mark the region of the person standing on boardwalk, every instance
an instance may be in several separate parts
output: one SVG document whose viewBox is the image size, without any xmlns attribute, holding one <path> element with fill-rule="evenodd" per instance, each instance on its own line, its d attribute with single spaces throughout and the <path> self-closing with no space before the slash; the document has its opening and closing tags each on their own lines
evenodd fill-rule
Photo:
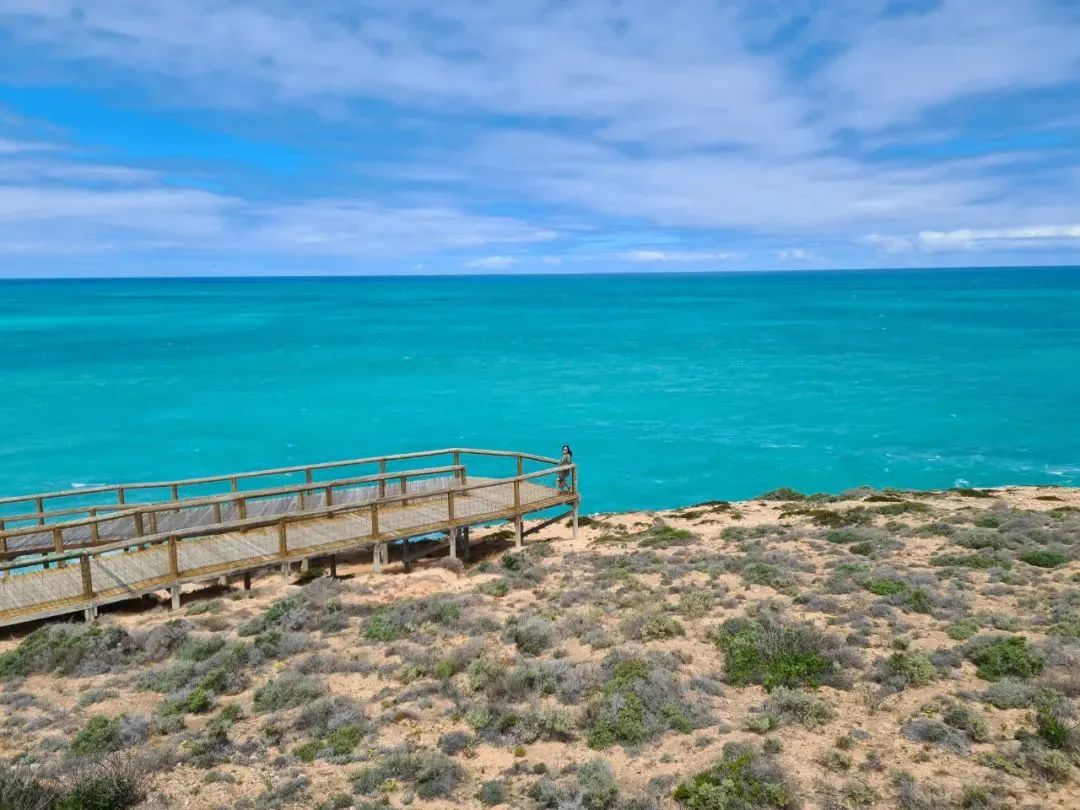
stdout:
<svg viewBox="0 0 1080 810">
<path fill-rule="evenodd" d="M 569 491 L 568 483 L 570 475 L 570 471 L 565 469 L 559 472 L 557 480 L 558 487 L 560 491 Z M 562 453 L 560 461 L 560 466 L 565 466 L 573 464 L 573 454 L 569 445 L 563 445 L 562 449 Z"/>
</svg>

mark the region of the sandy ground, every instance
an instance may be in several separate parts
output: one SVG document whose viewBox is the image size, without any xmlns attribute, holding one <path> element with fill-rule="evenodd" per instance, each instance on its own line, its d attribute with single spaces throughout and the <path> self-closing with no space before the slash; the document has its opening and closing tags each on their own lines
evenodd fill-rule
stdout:
<svg viewBox="0 0 1080 810">
<path fill-rule="evenodd" d="M 972 756 L 962 757 L 901 737 L 900 726 L 922 707 L 938 698 L 986 690 L 966 661 L 950 676 L 878 701 L 870 694 L 874 685 L 862 678 L 849 690 L 822 687 L 816 692 L 835 709 L 835 719 L 814 730 L 788 724 L 771 733 L 783 743 L 778 759 L 796 782 L 805 807 L 825 807 L 823 787 L 859 781 L 875 792 L 874 806 L 894 806 L 893 774 L 901 769 L 953 796 L 971 784 L 998 783 L 1017 806 L 1080 808 L 1076 777 L 1061 786 L 977 765 L 978 752 L 991 750 L 1031 723 L 1029 710 L 1000 710 L 978 703 L 990 726 L 989 741 L 974 744 Z M 330 692 L 360 699 L 380 722 L 378 732 L 362 741 L 354 764 L 306 763 L 282 757 L 290 746 L 233 758 L 212 768 L 232 781 L 208 781 L 206 769 L 184 763 L 152 776 L 146 807 L 211 808 L 233 807 L 241 796 L 253 797 L 279 783 L 290 772 L 300 772 L 311 781 L 309 792 L 291 806 L 308 807 L 350 790 L 350 777 L 374 749 L 408 744 L 432 750 L 446 731 L 469 730 L 464 721 L 451 715 L 452 703 L 435 695 L 428 704 L 409 703 L 394 711 L 382 694 L 405 686 L 373 672 L 327 674 Z M 799 593 L 813 593 L 829 576 L 826 566 L 835 550 L 820 542 L 821 531 L 802 518 L 781 518 L 790 502 L 746 501 L 722 511 L 695 508 L 592 516 L 575 541 L 568 526 L 556 523 L 528 538 L 527 544 L 547 543 L 551 553 L 542 560 L 552 573 L 535 588 L 513 590 L 503 598 L 484 596 L 497 620 L 551 613 L 551 595 L 584 582 L 575 559 L 584 554 L 627 554 L 633 544 L 597 541 L 623 529 L 631 533 L 650 527 L 658 519 L 704 538 L 688 551 L 723 555 L 733 544 L 720 536 L 724 528 L 787 525 L 794 533 L 781 547 L 813 568 L 799 575 Z M 438 808 L 483 806 L 474 795 L 481 782 L 501 778 L 512 768 L 544 763 L 551 772 L 600 756 L 610 764 L 624 792 L 645 791 L 651 779 L 667 775 L 673 783 L 714 763 L 726 741 L 747 740 L 760 744 L 763 736 L 743 730 L 744 719 L 768 697 L 762 686 L 726 687 L 722 696 L 707 698 L 715 723 L 688 734 L 669 732 L 633 751 L 616 746 L 594 753 L 583 742 L 535 742 L 518 749 L 481 743 L 460 759 L 469 776 L 449 800 L 417 800 L 411 805 Z M 69 737 L 93 714 L 152 716 L 163 696 L 134 688 L 126 672 L 79 678 L 32 675 L 17 687 L 46 706 L 23 712 L 58 719 L 37 730 L 0 729 L 0 757 L 14 757 L 33 750 L 48 738 Z M 398 563 L 376 576 L 365 559 L 339 560 L 338 569 L 346 605 L 385 604 L 434 595 L 472 594 L 500 573 L 475 573 L 481 560 L 496 560 L 513 544 L 474 542 L 474 554 L 465 575 L 439 566 L 437 558 L 423 561 L 406 574 Z M 101 620 L 136 632 L 176 618 L 203 600 L 221 600 L 221 612 L 187 617 L 193 628 L 232 636 L 236 627 L 303 586 L 283 584 L 277 574 L 256 578 L 250 593 L 240 586 L 189 588 L 178 615 L 151 600 L 105 609 Z M 648 648 L 671 650 L 684 664 L 684 674 L 723 679 L 723 656 L 709 637 L 709 630 L 761 599 L 785 605 L 789 616 L 829 626 L 835 617 L 809 610 L 771 587 L 746 584 L 736 572 L 715 577 L 712 587 L 725 586 L 728 596 L 700 618 L 680 617 L 686 635 L 648 643 Z M 1022 634 L 1035 641 L 1042 633 L 1025 623 L 1027 599 L 1078 586 L 1080 563 L 1074 560 L 1059 568 L 1041 573 L 1035 584 L 998 595 L 985 594 L 986 572 L 971 571 L 971 612 L 1019 616 Z M 1037 511 L 1080 505 L 1080 490 L 1018 486 L 994 491 L 994 498 L 973 498 L 945 492 L 918 498 L 942 515 L 1007 507 Z M 929 558 L 944 551 L 964 551 L 933 535 L 906 538 L 887 563 L 906 570 L 931 570 Z M 924 614 L 908 613 L 901 618 L 911 649 L 929 651 L 958 645 L 943 632 L 948 623 Z M 319 638 L 326 650 L 380 664 L 380 647 L 359 639 L 363 619 L 353 616 L 346 630 Z M 881 770 L 830 771 L 819 763 L 838 738 L 853 733 L 861 740 L 850 754 L 856 763 L 880 760 Z M 877 619 L 872 644 L 862 651 L 868 673 L 874 660 L 891 654 L 895 629 Z M 592 649 L 575 638 L 559 639 L 559 654 L 571 661 L 601 661 L 609 651 Z M 246 711 L 230 733 L 230 739 L 259 738 L 264 718 Z M 636 583 L 672 605 L 677 602 L 662 574 L 643 574 Z M 523 790 L 536 777 L 515 773 L 506 780 L 512 787 L 507 806 L 529 806 Z M 111 689 L 116 694 L 90 706 L 79 706 L 79 697 L 91 689 Z M 0 653 L 17 647 L 29 627 L 0 638 Z M 254 688 L 289 664 L 277 660 L 252 679 Z M 694 573 L 678 580 L 677 590 L 708 582 L 707 575 Z M 187 732 L 198 732 L 212 714 L 188 716 Z M 389 791 L 390 806 L 401 806 L 408 790 Z M 227 700 L 249 706 L 252 688 Z M 862 591 L 849 597 L 869 606 L 876 598 Z M 825 504 L 837 511 L 860 505 L 855 501 Z M 513 645 L 503 645 L 507 666 L 516 659 Z M 440 639 L 449 649 L 467 640 L 463 637 Z M 678 807 L 667 789 L 659 806 Z M 169 746 L 171 738 L 151 738 L 152 745 Z M 898 519 L 915 526 L 922 516 L 903 516 Z M 618 615 L 598 623 L 617 629 Z"/>
</svg>

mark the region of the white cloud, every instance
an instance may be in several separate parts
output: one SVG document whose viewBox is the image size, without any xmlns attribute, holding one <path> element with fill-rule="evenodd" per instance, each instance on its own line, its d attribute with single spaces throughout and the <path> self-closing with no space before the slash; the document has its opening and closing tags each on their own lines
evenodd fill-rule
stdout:
<svg viewBox="0 0 1080 810">
<path fill-rule="evenodd" d="M 139 81 L 154 103 L 242 110 L 249 117 L 297 110 L 322 115 L 347 131 L 372 99 L 388 101 L 415 131 L 453 135 L 400 156 L 399 182 L 441 191 L 436 203 L 351 192 L 343 179 L 330 197 L 256 203 L 241 185 L 211 182 L 201 192 L 137 167 L 52 160 L 53 145 L 0 139 L 0 184 L 0 218 L 18 216 L 93 244 L 111 244 L 119 231 L 153 242 L 184 241 L 204 249 L 352 257 L 448 252 L 478 254 L 477 262 L 513 260 L 497 251 L 556 238 L 552 228 L 522 218 L 478 213 L 471 200 L 546 207 L 544 217 L 602 231 L 608 218 L 647 229 L 691 231 L 685 243 L 720 242 L 732 250 L 642 249 L 606 257 L 644 264 L 706 263 L 738 259 L 744 243 L 767 238 L 769 260 L 807 261 L 818 257 L 775 245 L 842 242 L 890 254 L 1071 242 L 1062 236 L 982 238 L 1005 223 L 1075 221 L 1080 180 L 1070 153 L 1052 168 L 1011 147 L 982 158 L 908 157 L 920 148 L 966 134 L 965 103 L 1021 91 L 1067 85 L 1079 77 L 1080 20 L 1069 4 L 1047 0 L 944 0 L 899 13 L 889 0 L 839 0 L 825 4 L 681 0 L 663 6 L 607 0 L 554 4 L 541 0 L 499 4 L 318 0 L 305 4 L 232 0 L 191 0 L 175 3 L 128 0 L 0 0 L 0 24 L 21 58 L 31 57 L 36 77 L 72 81 Z M 866 156 L 898 142 L 911 151 L 886 160 Z M 38 244 L 33 234 L 0 231 L 13 243 Z M 950 113 L 945 122 L 927 118 L 938 110 Z"/>
<path fill-rule="evenodd" d="M 998 229 L 962 229 L 950 231 L 923 231 L 918 234 L 919 245 L 926 250 L 969 250 L 992 243 L 1003 243 L 1015 245 L 1020 243 L 1039 244 L 1080 240 L 1080 225 L 1035 225 L 1029 226 Z"/>
<path fill-rule="evenodd" d="M 693 263 L 728 260 L 738 258 L 740 254 L 728 251 L 639 249 L 617 254 L 617 258 L 636 263 Z"/>
<path fill-rule="evenodd" d="M 466 267 L 482 269 L 502 269 L 510 267 L 518 263 L 518 259 L 513 257 L 501 255 L 494 255 L 472 260 L 466 263 Z"/>
</svg>

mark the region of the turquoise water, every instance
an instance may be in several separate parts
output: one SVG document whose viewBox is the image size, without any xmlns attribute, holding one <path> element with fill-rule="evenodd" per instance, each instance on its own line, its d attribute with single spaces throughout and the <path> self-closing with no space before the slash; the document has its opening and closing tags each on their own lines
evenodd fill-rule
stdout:
<svg viewBox="0 0 1080 810">
<path fill-rule="evenodd" d="M 820 492 L 855 486 L 947 487 L 956 484 L 1080 483 L 1080 269 L 562 277 L 0 282 L 0 495 L 102 482 L 192 476 L 451 445 L 522 449 L 555 455 L 563 441 L 573 443 L 588 510 L 668 506 L 715 498 L 740 498 L 782 485 Z"/>
</svg>

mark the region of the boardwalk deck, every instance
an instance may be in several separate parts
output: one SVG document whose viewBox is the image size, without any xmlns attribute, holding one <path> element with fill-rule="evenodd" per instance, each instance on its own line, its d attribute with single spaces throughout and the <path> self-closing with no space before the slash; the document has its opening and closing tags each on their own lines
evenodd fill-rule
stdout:
<svg viewBox="0 0 1080 810">
<path fill-rule="evenodd" d="M 236 487 L 237 478 L 257 479 L 262 473 L 191 481 L 230 480 L 232 489 L 228 494 L 182 498 L 178 493 L 192 481 L 161 484 L 176 496 L 169 501 L 128 506 L 121 501 L 91 508 L 45 510 L 46 499 L 64 499 L 75 492 L 5 499 L 7 503 L 34 502 L 37 511 L 18 515 L 20 525 L 0 533 L 0 626 L 81 610 L 91 618 L 100 605 L 166 589 L 173 590 L 175 604 L 180 585 L 280 565 L 286 572 L 294 562 L 371 548 L 377 569 L 389 542 L 438 533 L 450 535 L 449 553 L 456 553 L 455 535 L 461 528 L 501 520 L 513 520 L 520 541 L 523 516 L 563 505 L 571 508 L 576 528 L 578 497 L 576 467 L 561 468 L 555 459 L 507 452 L 452 449 L 396 457 L 410 460 L 450 454 L 454 464 L 386 472 L 387 456 L 285 471 L 305 473 L 305 484 L 243 491 Z M 470 454 L 516 461 L 515 473 L 506 477 L 470 477 L 460 459 Z M 379 474 L 318 482 L 312 481 L 312 469 L 363 465 L 379 464 Z M 555 477 L 567 472 L 569 489 L 557 488 Z M 525 461 L 542 465 L 540 470 L 524 473 Z M 123 492 L 122 488 L 101 488 L 101 492 Z"/>
</svg>

